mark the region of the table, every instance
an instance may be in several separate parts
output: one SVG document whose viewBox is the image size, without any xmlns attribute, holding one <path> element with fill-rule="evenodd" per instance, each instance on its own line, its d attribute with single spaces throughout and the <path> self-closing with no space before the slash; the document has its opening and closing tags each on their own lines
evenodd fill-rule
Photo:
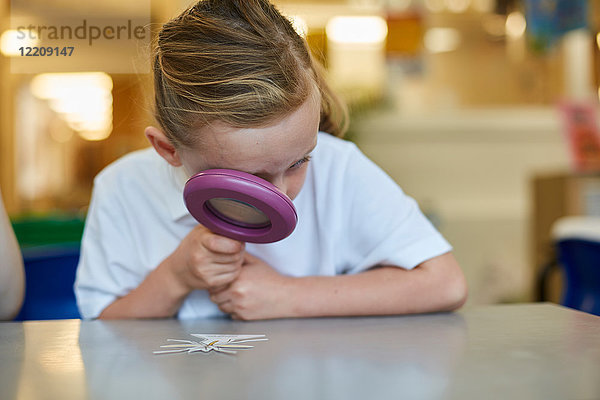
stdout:
<svg viewBox="0 0 600 400">
<path fill-rule="evenodd" d="M 174 320 L 83 321 L 73 320 L 14 322 L 0 323 L 0 398 L 5 399 L 345 399 L 600 399 L 600 317 L 546 303 L 474 307 L 455 313 L 389 317 L 292 319 L 246 322 L 222 319 L 182 321 Z M 269 342 L 256 342 L 254 348 L 231 355 L 212 353 L 153 355 L 168 338 L 193 339 L 189 333 L 267 334 Z"/>
</svg>

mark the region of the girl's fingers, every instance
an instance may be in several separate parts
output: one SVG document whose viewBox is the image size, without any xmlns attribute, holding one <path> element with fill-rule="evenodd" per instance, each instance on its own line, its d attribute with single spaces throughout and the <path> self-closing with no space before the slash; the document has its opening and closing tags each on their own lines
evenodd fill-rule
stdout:
<svg viewBox="0 0 600 400">
<path fill-rule="evenodd" d="M 231 302 L 230 301 L 226 301 L 226 302 L 219 304 L 218 306 L 221 311 L 225 313 L 230 314 L 233 312 L 233 306 Z"/>
<path fill-rule="evenodd" d="M 241 264 L 244 256 L 241 253 L 229 254 L 213 253 L 211 256 L 212 261 L 217 264 Z"/>
<path fill-rule="evenodd" d="M 209 285 L 209 289 L 212 290 L 212 288 L 219 288 L 228 286 L 232 282 L 236 279 L 238 275 L 238 271 L 231 272 L 215 275 L 206 280 Z"/>
<path fill-rule="evenodd" d="M 214 263 L 205 267 L 198 267 L 196 270 L 198 276 L 202 276 L 208 278 L 215 277 L 220 275 L 231 274 L 236 274 L 240 272 L 241 266 L 236 264 L 228 263 L 222 264 Z"/>
<path fill-rule="evenodd" d="M 221 292 L 228 289 L 230 286 L 230 284 L 225 284 L 227 285 L 224 285 L 208 289 L 208 291 L 211 296 Z"/>
<path fill-rule="evenodd" d="M 228 302 L 230 302 L 230 296 L 228 291 L 226 290 L 222 290 L 222 291 L 214 293 L 210 295 L 210 300 L 214 303 L 218 305 Z"/>
<path fill-rule="evenodd" d="M 215 234 L 206 234 L 203 238 L 202 242 L 205 248 L 215 253 L 223 254 L 227 254 L 231 255 L 240 253 L 245 248 L 245 244 L 242 242 L 219 235 Z"/>
</svg>

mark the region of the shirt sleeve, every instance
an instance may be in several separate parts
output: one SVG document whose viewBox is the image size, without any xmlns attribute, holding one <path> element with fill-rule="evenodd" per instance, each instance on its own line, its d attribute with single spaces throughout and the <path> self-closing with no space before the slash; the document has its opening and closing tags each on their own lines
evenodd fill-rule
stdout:
<svg viewBox="0 0 600 400">
<path fill-rule="evenodd" d="M 346 227 L 347 233 L 346 240 L 347 252 L 342 273 L 356 273 L 381 264 L 398 266 L 407 269 L 411 269 L 429 259 L 451 251 L 452 247 L 435 228 L 422 212 L 414 199 L 404 193 L 402 189 L 380 168 L 363 154 L 353 143 L 344 174 L 344 195 L 347 210 Z"/>
<path fill-rule="evenodd" d="M 119 191 L 110 184 L 114 182 L 105 182 L 101 179 L 96 178 L 91 200 L 85 224 L 81 245 L 81 251 L 74 288 L 80 313 L 84 319 L 96 318 L 107 306 L 139 285 L 143 279 L 135 265 L 140 262 L 136 258 L 127 212 L 118 195 Z"/>
</svg>

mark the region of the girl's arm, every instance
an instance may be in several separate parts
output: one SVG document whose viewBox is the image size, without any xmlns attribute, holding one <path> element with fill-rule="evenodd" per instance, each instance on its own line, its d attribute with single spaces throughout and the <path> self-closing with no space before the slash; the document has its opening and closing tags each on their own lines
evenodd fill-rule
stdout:
<svg viewBox="0 0 600 400">
<path fill-rule="evenodd" d="M 428 260 L 411 270 L 390 266 L 377 267 L 361 273 L 349 275 L 303 277 L 296 278 L 281 275 L 259 259 L 250 256 L 244 266 L 238 279 L 226 289 L 219 292 L 213 292 L 211 298 L 224 311 L 239 319 L 257 319 L 291 317 L 346 316 L 357 315 L 392 315 L 455 310 L 464 304 L 467 296 L 467 288 L 464 276 L 452 253 L 447 253 Z"/>
<path fill-rule="evenodd" d="M 99 318 L 109 319 L 122 318 L 165 318 L 174 316 L 189 293 L 196 289 L 204 290 L 210 288 L 218 288 L 230 284 L 239 274 L 243 260 L 244 248 L 243 243 L 213 233 L 201 225 L 197 225 L 182 241 L 176 250 L 147 275 L 138 287 L 111 303 L 100 313 Z"/>
<path fill-rule="evenodd" d="M 24 271 L 22 255 L 11 225 L 3 204 L 1 193 L 0 194 L 0 254 L 3 254 L 0 258 L 0 320 L 14 318 L 21 306 L 24 295 Z"/>
<path fill-rule="evenodd" d="M 451 252 L 428 260 L 411 270 L 390 266 L 377 267 L 358 274 L 329 277 L 315 277 L 299 278 L 295 286 L 295 298 L 293 312 L 303 316 L 381 315 L 382 314 L 408 314 L 455 310 L 463 305 L 467 297 L 467 286 L 463 273 Z"/>
<path fill-rule="evenodd" d="M 141 318 L 166 318 L 173 317 L 177 312 L 190 290 L 183 285 L 181 285 L 171 272 L 173 269 L 172 265 L 173 261 L 172 257 L 168 257 L 155 269 L 146 277 L 138 287 L 124 296 L 119 298 L 105 308 L 97 318 L 104 319 Z"/>
</svg>

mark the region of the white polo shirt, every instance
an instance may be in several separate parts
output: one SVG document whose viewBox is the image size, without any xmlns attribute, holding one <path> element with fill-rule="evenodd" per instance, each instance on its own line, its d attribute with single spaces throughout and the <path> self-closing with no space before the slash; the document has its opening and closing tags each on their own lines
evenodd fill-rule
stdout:
<svg viewBox="0 0 600 400">
<path fill-rule="evenodd" d="M 379 264 L 386 264 L 411 269 L 424 261 L 450 251 L 451 247 L 420 211 L 415 201 L 404 193 L 373 161 L 369 161 L 353 143 L 319 132 L 317 146 L 313 152 L 303 187 L 293 202 L 298 212 L 298 224 L 293 233 L 284 240 L 269 244 L 246 244 L 246 251 L 262 259 L 282 274 L 296 277 L 320 275 L 328 276 L 360 272 Z M 84 318 L 95 318 L 112 302 L 139 286 L 148 274 L 176 249 L 180 242 L 197 223 L 185 207 L 182 193 L 187 177 L 181 168 L 172 167 L 155 152 L 153 147 L 128 154 L 105 168 L 96 178 L 81 245 L 81 255 L 75 283 L 75 291 L 80 311 Z M 224 315 L 210 300 L 206 291 L 196 290 L 187 297 L 178 313 L 178 318 L 212 317 Z"/>
</svg>

